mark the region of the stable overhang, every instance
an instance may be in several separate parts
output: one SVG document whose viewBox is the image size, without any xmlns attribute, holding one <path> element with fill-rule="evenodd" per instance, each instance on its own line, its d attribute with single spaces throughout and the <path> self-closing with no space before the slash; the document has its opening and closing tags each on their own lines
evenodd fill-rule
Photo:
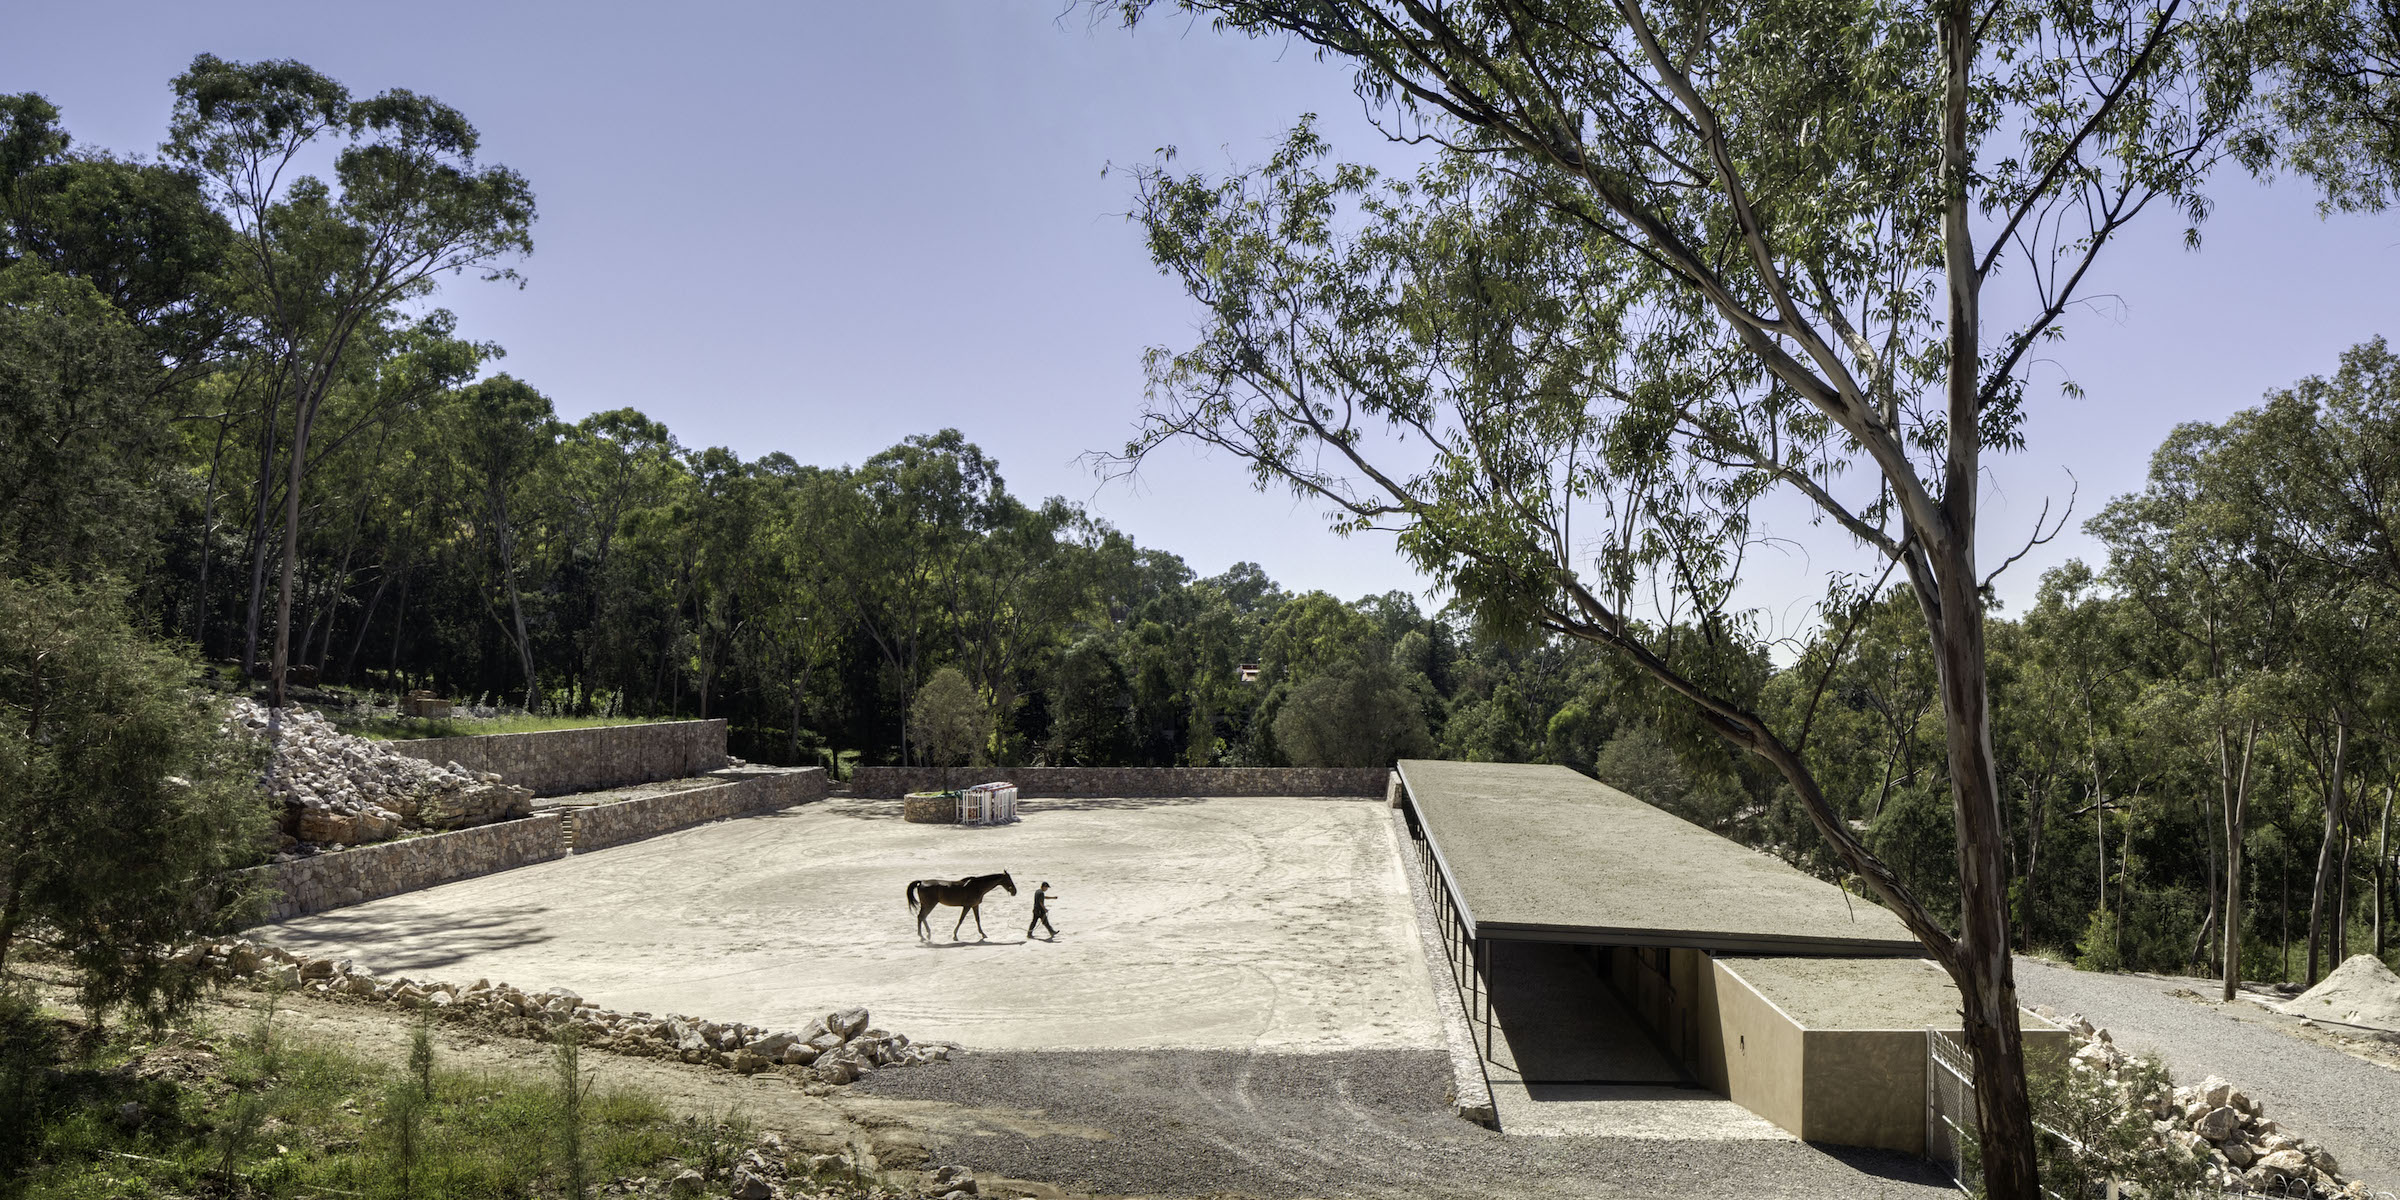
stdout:
<svg viewBox="0 0 2400 1200">
<path fill-rule="evenodd" d="M 1915 956 L 1923 949 L 1895 915 L 1865 899 L 1561 766 L 1404 760 L 1397 766 L 1438 868 L 1471 937 L 1629 946 L 1684 947 L 1722 953 L 1800 955 Z"/>
</svg>

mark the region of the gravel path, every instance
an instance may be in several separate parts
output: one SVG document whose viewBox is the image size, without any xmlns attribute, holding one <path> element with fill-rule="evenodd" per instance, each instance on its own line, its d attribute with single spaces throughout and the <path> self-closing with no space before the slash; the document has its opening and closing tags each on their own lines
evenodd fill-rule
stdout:
<svg viewBox="0 0 2400 1200">
<path fill-rule="evenodd" d="M 2211 1073 L 2226 1078 L 2266 1105 L 2269 1117 L 2330 1149 L 2345 1172 L 2381 1189 L 2400 1190 L 2400 1073 L 2299 1036 L 2299 1021 L 2239 1000 L 2228 1006 L 2214 1002 L 2215 985 L 2206 980 L 2096 974 L 2019 957 L 2015 971 L 2022 1003 L 2078 1013 L 2110 1032 L 2118 1045 L 2133 1053 L 2156 1052 L 2180 1083 L 2194 1083 Z"/>
<path fill-rule="evenodd" d="M 1452 1116 L 1442 1101 L 1450 1064 L 1440 1051 L 1367 1051 L 1320 1055 L 1258 1055 L 1232 1051 L 1034 1052 L 976 1052 L 949 1063 L 878 1073 L 852 1087 L 864 1095 L 1036 1111 L 1050 1123 L 1106 1130 L 1110 1139 L 983 1132 L 934 1139 L 935 1162 L 961 1162 L 983 1172 L 1081 1185 L 1104 1193 L 1166 1195 L 1232 1193 L 1260 1197 L 1579 1197 L 1723 1195 L 1861 1200 L 1952 1200 L 1956 1195 L 1920 1160 L 1877 1152 L 1835 1152 L 1792 1141 L 1683 1141 L 1507 1136 Z"/>
</svg>

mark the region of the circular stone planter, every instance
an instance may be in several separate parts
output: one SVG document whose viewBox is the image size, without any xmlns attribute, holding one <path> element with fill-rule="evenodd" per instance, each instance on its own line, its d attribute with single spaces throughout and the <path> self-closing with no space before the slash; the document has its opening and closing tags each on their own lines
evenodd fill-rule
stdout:
<svg viewBox="0 0 2400 1200">
<path fill-rule="evenodd" d="M 903 821 L 915 823 L 935 823 L 956 824 L 959 820 L 958 793 L 953 791 L 908 793 L 904 798 Z"/>
</svg>

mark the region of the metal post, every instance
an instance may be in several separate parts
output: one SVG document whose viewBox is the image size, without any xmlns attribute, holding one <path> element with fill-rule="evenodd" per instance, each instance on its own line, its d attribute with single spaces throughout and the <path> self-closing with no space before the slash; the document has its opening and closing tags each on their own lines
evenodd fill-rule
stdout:
<svg viewBox="0 0 2400 1200">
<path fill-rule="evenodd" d="M 1491 1003 L 1489 971 L 1489 952 L 1487 939 L 1479 937 L 1475 939 L 1476 974 L 1484 1017 L 1485 1031 L 1484 1058 L 1488 1061 L 1492 1060 L 1494 1016 Z"/>
</svg>

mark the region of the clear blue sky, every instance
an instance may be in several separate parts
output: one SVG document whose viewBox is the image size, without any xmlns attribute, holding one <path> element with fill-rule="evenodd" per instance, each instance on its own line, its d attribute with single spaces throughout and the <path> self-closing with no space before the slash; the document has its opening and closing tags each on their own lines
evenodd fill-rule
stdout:
<svg viewBox="0 0 2400 1200">
<path fill-rule="evenodd" d="M 686 443 L 852 464 L 909 434 L 955 425 L 996 457 L 1018 495 L 1064 494 L 1206 574 L 1253 559 L 1288 586 L 1356 595 L 1422 584 L 1381 538 L 1335 539 L 1309 505 L 1251 492 L 1236 462 L 1179 452 L 1154 460 L 1138 487 L 1097 484 L 1076 456 L 1124 443 L 1141 400 L 1143 347 L 1188 341 L 1196 317 L 1123 220 L 1130 182 L 1101 171 L 1179 145 L 1185 166 L 1257 161 L 1301 112 L 1316 111 L 1343 156 L 1391 165 L 1410 161 L 1365 126 L 1345 72 L 1296 47 L 1238 40 L 1181 24 L 1093 29 L 1061 0 L 912 0 L 876 3 L 527 5 L 523 4 L 128 3 L 19 5 L 0 44 L 0 90 L 46 93 L 83 144 L 149 152 L 163 136 L 171 78 L 202 50 L 238 60 L 295 56 L 365 93 L 399 85 L 442 97 L 481 128 L 487 158 L 525 172 L 543 210 L 524 290 L 457 280 L 441 296 L 471 336 L 505 345 L 504 368 L 543 389 L 566 416 L 631 405 L 666 421 Z M 2176 421 L 2219 418 L 2302 375 L 2330 371 L 2341 348 L 2392 328 L 2400 216 L 2320 220 L 2304 187 L 2259 188 L 2228 177 L 2201 253 L 2183 251 L 2171 219 L 2141 229 L 2108 263 L 2041 384 L 2072 374 L 2088 397 L 2068 402 L 2044 385 L 2029 427 L 2030 450 L 1996 467 L 1985 554 L 1996 562 L 2071 474 L 2082 482 L 2079 517 L 2140 482 L 2148 451 Z M 1768 553 L 1751 594 L 1791 620 L 1830 559 Z M 2092 549 L 2074 532 L 2014 570 L 2002 593 L 2021 608 L 2042 567 Z M 1797 512 L 1777 530 L 1820 546 Z"/>
</svg>

